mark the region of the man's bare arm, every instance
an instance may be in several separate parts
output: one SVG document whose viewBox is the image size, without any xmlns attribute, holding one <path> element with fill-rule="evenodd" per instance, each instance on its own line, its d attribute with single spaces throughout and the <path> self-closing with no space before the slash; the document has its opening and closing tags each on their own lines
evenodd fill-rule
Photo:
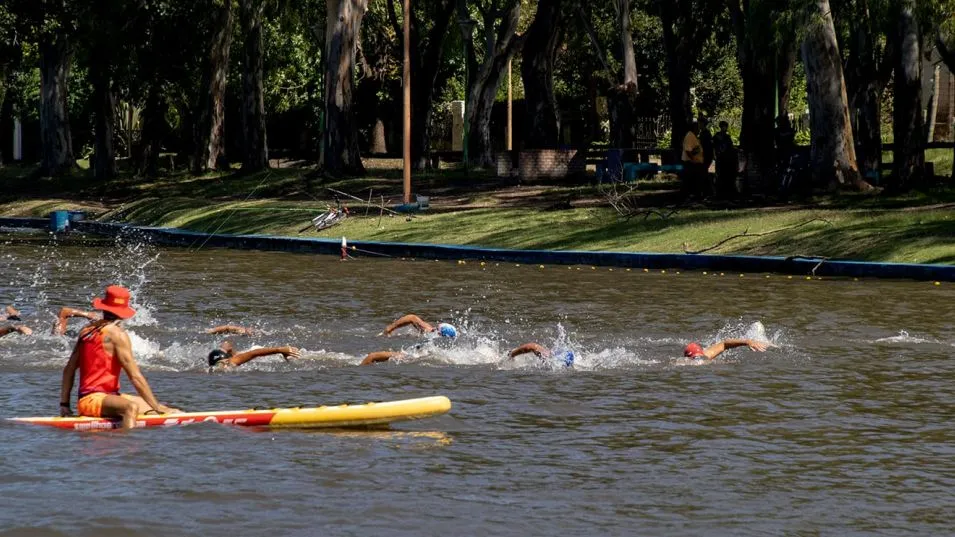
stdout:
<svg viewBox="0 0 955 537">
<path fill-rule="evenodd" d="M 388 361 L 389 359 L 396 358 L 402 355 L 404 353 L 393 351 L 379 351 L 377 352 L 369 353 L 360 364 L 362 366 L 370 365 L 376 363 Z"/>
<path fill-rule="evenodd" d="M 76 346 L 75 346 L 63 371 L 61 384 L 60 411 L 60 416 L 67 416 L 71 414 L 70 403 L 72 390 L 79 357 Z"/>
<path fill-rule="evenodd" d="M 103 329 L 104 337 L 110 337 L 113 341 L 114 356 L 119 360 L 121 365 L 140 396 L 153 410 L 159 413 L 166 413 L 169 409 L 161 404 L 157 400 L 134 358 L 130 340 L 125 331 L 115 326 L 108 326 Z"/>
<path fill-rule="evenodd" d="M 9 326 L 0 328 L 0 338 L 11 333 L 17 332 L 24 335 L 32 335 L 32 329 L 24 325 L 17 325 L 13 326 Z"/>
<path fill-rule="evenodd" d="M 746 338 L 739 339 L 726 339 L 706 348 L 704 352 L 708 359 L 714 359 L 726 350 L 743 346 L 749 346 L 753 351 L 762 352 L 766 350 L 768 346 L 766 343 Z"/>
<path fill-rule="evenodd" d="M 227 334 L 248 335 L 252 335 L 253 331 L 252 329 L 236 325 L 220 325 L 205 331 L 206 334 Z"/>
<path fill-rule="evenodd" d="M 63 307 L 58 314 L 56 322 L 54 323 L 52 331 L 53 335 L 63 335 L 66 331 L 68 320 L 74 317 L 82 317 L 94 321 L 100 319 L 97 314 L 67 307 Z"/>
<path fill-rule="evenodd" d="M 549 350 L 536 343 L 526 343 L 510 351 L 508 357 L 512 358 L 519 355 L 532 352 L 539 357 L 546 357 L 550 354 Z"/>
<path fill-rule="evenodd" d="M 256 358 L 276 354 L 282 354 L 285 359 L 294 358 L 300 358 L 300 352 L 298 348 L 288 346 L 282 347 L 274 347 L 255 349 L 236 354 L 227 360 L 234 366 L 238 366 L 248 362 Z"/>
<path fill-rule="evenodd" d="M 390 335 L 393 331 L 410 324 L 415 326 L 419 330 L 423 332 L 431 332 L 436 329 L 430 324 L 424 321 L 416 315 L 412 314 L 408 314 L 398 319 L 386 327 L 382 333 L 382 335 Z"/>
</svg>

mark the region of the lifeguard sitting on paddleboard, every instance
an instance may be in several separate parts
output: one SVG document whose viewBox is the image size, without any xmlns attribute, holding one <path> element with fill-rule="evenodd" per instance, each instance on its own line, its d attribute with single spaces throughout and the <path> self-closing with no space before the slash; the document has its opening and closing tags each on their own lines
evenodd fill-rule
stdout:
<svg viewBox="0 0 955 537">
<path fill-rule="evenodd" d="M 93 299 L 92 307 L 102 312 L 102 319 L 91 322 L 81 330 L 70 358 L 63 371 L 60 404 L 60 416 L 71 416 L 70 400 L 76 371 L 79 370 L 80 380 L 77 409 L 82 416 L 122 418 L 122 428 L 133 428 L 138 415 L 153 412 L 162 414 L 180 411 L 163 405 L 157 400 L 134 358 L 129 336 L 119 323 L 134 316 L 135 312 L 130 306 L 130 292 L 124 287 L 112 285 L 106 288 L 104 297 Z M 120 394 L 119 374 L 122 368 L 140 396 Z"/>
<path fill-rule="evenodd" d="M 398 319 L 386 327 L 379 335 L 390 336 L 396 330 L 405 326 L 412 325 L 421 333 L 434 333 L 439 336 L 450 339 L 456 338 L 458 334 L 457 329 L 451 324 L 443 322 L 439 323 L 435 326 L 422 320 L 420 317 L 414 314 L 407 314 Z"/>
<path fill-rule="evenodd" d="M 726 339 L 705 348 L 696 342 L 688 344 L 684 349 L 684 357 L 696 360 L 712 360 L 727 350 L 738 347 L 747 346 L 752 350 L 758 352 L 765 352 L 771 344 L 747 338 L 741 338 L 739 339 Z"/>
</svg>

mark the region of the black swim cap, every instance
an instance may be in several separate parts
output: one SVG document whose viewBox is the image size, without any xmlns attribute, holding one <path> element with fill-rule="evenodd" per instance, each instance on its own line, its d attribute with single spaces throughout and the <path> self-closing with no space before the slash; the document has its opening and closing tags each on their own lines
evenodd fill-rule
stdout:
<svg viewBox="0 0 955 537">
<path fill-rule="evenodd" d="M 220 349 L 215 349 L 209 353 L 208 358 L 208 363 L 209 367 L 214 367 L 219 361 L 230 358 L 230 354 Z"/>
</svg>

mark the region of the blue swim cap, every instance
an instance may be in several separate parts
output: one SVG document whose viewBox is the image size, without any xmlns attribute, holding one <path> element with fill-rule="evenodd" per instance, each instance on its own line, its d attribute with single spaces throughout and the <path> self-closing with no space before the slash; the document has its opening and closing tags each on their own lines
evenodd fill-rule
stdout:
<svg viewBox="0 0 955 537">
<path fill-rule="evenodd" d="M 564 355 L 564 363 L 565 367 L 572 367 L 574 364 L 575 355 L 573 351 L 567 350 Z"/>
<path fill-rule="evenodd" d="M 453 339 L 457 337 L 457 332 L 456 328 L 452 325 L 447 323 L 439 323 L 437 329 L 438 334 L 442 337 L 449 338 Z"/>
</svg>

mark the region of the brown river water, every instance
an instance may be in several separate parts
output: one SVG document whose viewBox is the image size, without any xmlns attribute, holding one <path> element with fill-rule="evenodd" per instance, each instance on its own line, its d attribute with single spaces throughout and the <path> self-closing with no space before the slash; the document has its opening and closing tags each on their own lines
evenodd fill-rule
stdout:
<svg viewBox="0 0 955 537">
<path fill-rule="evenodd" d="M 41 235 L 0 232 L 0 304 L 15 303 L 37 334 L 0 338 L 0 417 L 56 414 L 61 373 L 73 340 L 48 334 L 59 305 L 83 307 L 110 282 L 130 286 L 139 314 L 127 324 L 137 357 L 159 398 L 187 410 L 207 410 L 384 400 L 443 394 L 455 403 L 450 414 L 377 431 L 250 430 L 207 424 L 181 428 L 85 433 L 0 423 L 0 535 L 455 535 L 941 535 L 953 532 L 955 484 L 955 285 L 902 281 L 807 280 L 782 276 L 628 271 L 620 269 L 363 258 L 343 263 L 332 257 L 211 249 L 162 249 L 132 242 L 50 242 Z M 228 374 L 207 374 L 204 357 L 220 340 L 201 331 L 220 323 L 251 325 L 257 335 L 233 338 L 238 348 L 291 344 L 304 349 L 301 361 L 263 358 Z M 763 337 L 777 346 L 762 354 L 738 348 L 705 365 L 688 364 L 679 357 L 684 343 L 742 336 Z M 408 332 L 388 339 L 376 336 L 391 320 L 407 312 L 456 324 L 461 336 L 453 343 L 428 341 Z M 575 368 L 528 358 L 503 363 L 508 348 L 530 341 L 576 353 Z M 405 348 L 413 357 L 398 363 L 356 367 L 366 352 Z"/>
</svg>

